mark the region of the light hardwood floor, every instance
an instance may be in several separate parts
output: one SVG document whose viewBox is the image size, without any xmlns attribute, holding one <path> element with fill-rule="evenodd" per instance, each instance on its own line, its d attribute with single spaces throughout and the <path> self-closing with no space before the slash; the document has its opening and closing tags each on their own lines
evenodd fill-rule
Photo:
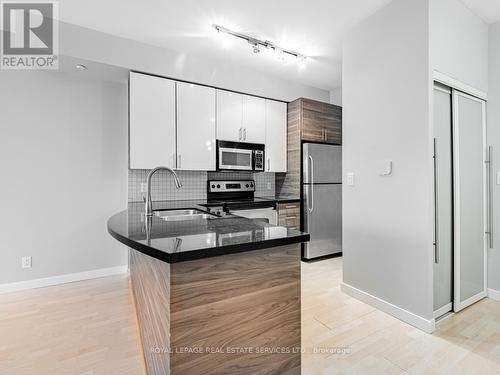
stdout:
<svg viewBox="0 0 500 375">
<path fill-rule="evenodd" d="M 302 343 L 307 352 L 302 356 L 302 374 L 309 374 L 500 374 L 500 303 L 487 299 L 439 323 L 435 334 L 428 335 L 340 292 L 342 259 L 334 259 L 302 264 Z M 0 374 L 5 375 L 73 375 L 85 375 L 144 374 L 143 365 L 138 345 L 136 324 L 127 278 L 123 276 L 111 277 L 9 294 L 0 295 Z M 311 353 L 313 348 L 338 349 L 340 353 Z"/>
<path fill-rule="evenodd" d="M 342 277 L 342 258 L 334 258 L 329 260 L 302 264 L 302 341 L 304 347 L 348 347 L 348 354 L 307 354 L 302 357 L 302 374 L 438 374 L 500 374 L 500 302 L 485 299 L 469 308 L 438 323 L 436 332 L 431 335 L 425 333 L 342 293 L 339 288 Z"/>
</svg>

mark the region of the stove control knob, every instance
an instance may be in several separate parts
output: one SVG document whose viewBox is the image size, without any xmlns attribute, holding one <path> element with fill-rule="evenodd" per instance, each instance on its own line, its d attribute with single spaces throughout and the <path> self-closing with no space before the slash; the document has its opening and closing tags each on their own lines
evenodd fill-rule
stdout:
<svg viewBox="0 0 500 375">
<path fill-rule="evenodd" d="M 251 186 L 250 187 L 254 188 L 252 187 L 254 187 L 253 183 L 249 185 Z"/>
<path fill-rule="evenodd" d="M 249 186 L 249 184 L 248 184 L 245 185 L 247 189 Z"/>
<path fill-rule="evenodd" d="M 215 184 L 212 184 L 211 187 L 214 188 L 215 188 Z"/>
<path fill-rule="evenodd" d="M 217 188 L 220 188 L 222 186 L 219 184 L 218 183 Z"/>
</svg>

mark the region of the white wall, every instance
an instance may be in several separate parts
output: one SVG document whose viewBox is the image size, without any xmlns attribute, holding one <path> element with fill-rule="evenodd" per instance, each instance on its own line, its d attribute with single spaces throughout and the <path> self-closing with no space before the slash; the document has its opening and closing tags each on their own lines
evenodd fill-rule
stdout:
<svg viewBox="0 0 500 375">
<path fill-rule="evenodd" d="M 330 104 L 339 105 L 337 106 L 342 106 L 342 87 L 331 90 L 330 91 Z"/>
<path fill-rule="evenodd" d="M 490 55 L 489 66 L 489 83 L 488 102 L 487 106 L 488 110 L 488 143 L 493 146 L 494 154 L 493 171 L 496 173 L 500 172 L 500 21 L 490 26 L 489 43 L 489 51 Z M 489 249 L 488 268 L 488 287 L 495 290 L 500 291 L 500 185 L 493 185 L 494 217 L 494 249 Z"/>
<path fill-rule="evenodd" d="M 0 284 L 123 265 L 127 262 L 126 249 L 107 233 L 106 222 L 110 215 L 126 208 L 127 164 L 127 85 L 86 79 L 85 72 L 79 77 L 57 72 L 42 72 L 0 71 L 0 135 L 0 162 L 2 174 L 0 227 L 2 231 L 0 238 Z M 33 269 L 21 269 L 21 256 L 32 256 Z"/>
<path fill-rule="evenodd" d="M 354 29 L 343 45 L 343 173 L 355 172 L 355 187 L 343 185 L 343 221 L 344 283 L 428 320 L 432 319 L 432 208 L 431 200 L 432 170 L 429 134 L 429 109 L 430 77 L 428 49 L 428 2 L 421 0 L 396 0 Z M 393 161 L 394 171 L 391 177 L 379 177 L 379 162 L 387 159 Z"/>
<path fill-rule="evenodd" d="M 141 43 L 73 25 L 60 22 L 60 53 L 66 55 L 148 73 L 155 74 L 171 78 L 184 80 L 281 100 L 292 101 L 299 97 L 305 97 L 329 103 L 329 91 L 312 87 L 281 79 L 229 63 L 223 63 L 198 56 L 194 53 L 182 53 Z"/>
<path fill-rule="evenodd" d="M 430 5 L 430 37 L 431 67 L 436 70 L 475 88 L 484 92 L 488 92 L 488 25 L 465 6 L 459 0 L 431 0 Z"/>
</svg>

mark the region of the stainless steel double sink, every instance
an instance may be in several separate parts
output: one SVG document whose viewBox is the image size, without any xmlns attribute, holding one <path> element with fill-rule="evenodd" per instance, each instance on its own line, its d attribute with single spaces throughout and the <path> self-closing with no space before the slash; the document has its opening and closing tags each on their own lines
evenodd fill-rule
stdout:
<svg viewBox="0 0 500 375">
<path fill-rule="evenodd" d="M 194 209 L 185 209 L 177 210 L 166 210 L 154 211 L 155 215 L 161 219 L 165 221 L 179 221 L 196 220 L 213 219 L 218 217 L 200 210 Z"/>
</svg>

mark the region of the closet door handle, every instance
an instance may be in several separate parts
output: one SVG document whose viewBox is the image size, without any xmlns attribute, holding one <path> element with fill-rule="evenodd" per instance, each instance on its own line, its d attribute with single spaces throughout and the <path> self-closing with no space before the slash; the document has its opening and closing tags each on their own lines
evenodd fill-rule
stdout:
<svg viewBox="0 0 500 375">
<path fill-rule="evenodd" d="M 438 142 L 437 138 L 434 138 L 433 149 L 433 154 L 434 176 L 434 239 L 433 243 L 434 247 L 434 263 L 439 264 L 440 260 L 439 237 L 439 230 L 438 232 L 439 224 L 439 200 L 438 193 L 439 195 L 438 185 L 439 181 L 438 162 Z"/>
<path fill-rule="evenodd" d="M 487 187 L 488 189 L 487 193 L 488 199 L 488 218 L 487 233 L 489 237 L 489 241 L 488 242 L 489 248 L 493 248 L 494 244 L 493 239 L 493 180 L 494 182 L 493 173 L 493 166 L 492 168 L 493 160 L 493 150 L 492 146 L 488 146 L 488 159 L 486 160 L 488 184 Z"/>
</svg>

